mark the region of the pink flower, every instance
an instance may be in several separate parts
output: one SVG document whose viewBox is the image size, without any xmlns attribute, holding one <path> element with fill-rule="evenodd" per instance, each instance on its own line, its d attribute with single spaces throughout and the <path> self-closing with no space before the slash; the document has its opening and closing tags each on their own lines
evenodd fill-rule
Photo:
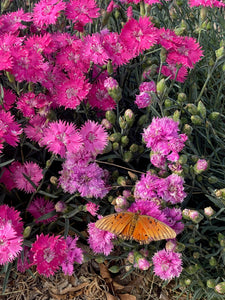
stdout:
<svg viewBox="0 0 225 300">
<path fill-rule="evenodd" d="M 54 236 L 44 235 L 42 232 L 41 235 L 36 237 L 36 241 L 32 244 L 31 252 L 33 252 L 33 261 L 30 265 L 37 265 L 37 269 L 38 273 L 47 277 L 54 274 L 59 268 L 59 267 L 64 261 L 66 257 L 66 243 L 64 239 L 62 237 L 58 236 Z"/>
<path fill-rule="evenodd" d="M 19 124 L 18 125 L 14 118 L 14 117 L 9 111 L 7 112 L 3 111 L 5 110 L 0 110 L 0 131 L 2 135 L 1 137 L 3 140 L 5 142 L 14 147 L 16 146 L 19 141 L 19 136 L 22 132 L 23 131 Z"/>
<path fill-rule="evenodd" d="M 3 167 L 2 172 L 0 179 L 0 182 L 4 184 L 6 188 L 10 191 L 14 188 L 16 188 L 16 185 L 14 181 L 14 173 L 17 168 L 21 168 L 21 164 L 19 162 L 15 162 L 15 161 L 7 168 L 8 167 Z"/>
<path fill-rule="evenodd" d="M 139 21 L 138 21 L 134 19 L 130 19 L 124 26 L 121 31 L 120 38 L 121 43 L 131 52 L 133 56 L 137 56 L 142 52 L 147 49 L 148 49 L 156 43 L 157 34 L 153 25 L 150 21 L 148 17 L 140 17 Z"/>
<path fill-rule="evenodd" d="M 66 257 L 62 263 L 61 265 L 63 273 L 66 275 L 72 276 L 74 270 L 73 266 L 74 262 L 81 264 L 83 260 L 83 253 L 82 249 L 78 248 L 76 244 L 78 239 L 78 237 L 73 238 L 69 236 L 66 239 Z"/>
<path fill-rule="evenodd" d="M 23 22 L 21 21 L 30 22 L 31 20 L 31 15 L 28 13 L 24 13 L 23 9 L 22 8 L 16 11 L 5 14 L 2 14 L 0 17 L 0 34 L 6 33 L 10 33 L 9 32 L 13 35 L 17 35 L 19 33 L 20 29 L 24 29 L 27 27 L 21 23 Z"/>
<path fill-rule="evenodd" d="M 48 32 L 47 32 L 42 35 L 36 35 L 28 36 L 24 43 L 26 47 L 26 49 L 32 49 L 38 52 L 48 55 L 54 53 L 57 49 L 56 45 L 53 40 L 52 35 Z"/>
<path fill-rule="evenodd" d="M 207 7 L 225 7 L 225 3 L 221 2 L 223 1 L 211 0 L 189 0 L 189 3 L 190 7 L 196 7 L 200 6 Z"/>
<path fill-rule="evenodd" d="M 66 152 L 68 151 L 74 153 L 78 152 L 82 146 L 82 139 L 79 133 L 74 125 L 69 123 L 64 122 L 60 120 L 59 121 L 51 122 L 48 127 L 44 129 L 42 141 L 41 140 L 42 145 L 46 145 L 49 150 L 55 154 L 59 154 L 61 157 L 65 157 Z"/>
<path fill-rule="evenodd" d="M 145 258 L 140 258 L 138 261 L 138 268 L 141 270 L 148 270 L 150 266 L 150 265 L 149 261 Z"/>
<path fill-rule="evenodd" d="M 0 260 L 0 264 L 5 264 L 11 261 L 16 257 L 17 257 L 19 253 L 22 249 L 23 235 L 22 236 L 23 227 L 23 223 L 21 222 L 21 218 L 18 211 L 13 208 L 14 207 L 10 207 L 7 205 L 0 205 Z"/>
<path fill-rule="evenodd" d="M 55 210 L 55 206 L 53 202 L 48 200 L 46 200 L 42 197 L 36 197 L 30 204 L 28 208 L 27 207 L 27 211 L 31 213 L 34 218 L 36 223 L 40 223 L 47 224 L 53 222 L 57 219 L 57 218 L 56 214 L 49 218 L 41 220 L 39 220 L 37 219 L 51 212 L 54 212 Z"/>
<path fill-rule="evenodd" d="M 11 109 L 16 100 L 16 95 L 12 92 L 13 91 L 9 89 L 5 89 L 3 86 L 4 95 L 3 104 L 4 108 L 6 111 L 10 110 L 10 107 Z"/>
<path fill-rule="evenodd" d="M 82 23 L 84 25 L 88 23 L 92 23 L 93 21 L 92 19 L 100 16 L 99 9 L 97 6 L 96 2 L 93 0 L 70 0 L 70 1 L 66 3 L 66 17 L 71 20 L 75 23 L 78 22 Z"/>
<path fill-rule="evenodd" d="M 170 227 L 178 234 L 182 232 L 184 228 L 184 224 L 181 222 L 180 222 L 182 219 L 182 213 L 180 209 L 178 208 L 170 208 L 166 207 L 168 208 L 163 209 L 163 213 L 166 215 L 166 219 L 165 223 Z"/>
<path fill-rule="evenodd" d="M 27 176 L 32 183 L 37 187 L 39 183 L 43 177 L 42 170 L 36 163 L 32 162 L 26 162 L 22 165 L 23 164 L 17 165 L 17 166 L 12 175 L 14 183 L 15 183 L 15 187 L 19 189 L 19 190 L 23 190 L 27 193 L 31 193 L 35 191 L 35 189 L 33 185 L 24 177 Z"/>
<path fill-rule="evenodd" d="M 92 202 L 90 202 L 86 204 L 86 209 L 92 216 L 96 216 L 97 214 L 98 208 L 99 210 L 99 205 L 96 204 Z"/>
<path fill-rule="evenodd" d="M 89 235 L 88 242 L 90 246 L 91 249 L 96 253 L 104 253 L 104 255 L 108 256 L 113 249 L 114 245 L 113 245 L 112 241 L 115 237 L 115 235 L 109 232 L 98 229 L 95 225 L 95 223 L 89 223 L 88 226 L 88 231 Z"/>
<path fill-rule="evenodd" d="M 166 202 L 170 202 L 172 204 L 181 203 L 184 199 L 186 197 L 186 193 L 184 191 L 184 180 L 181 176 L 174 174 L 172 174 L 166 178 L 165 181 L 166 185 L 166 189 L 163 189 L 161 198 L 162 197 Z"/>
<path fill-rule="evenodd" d="M 208 162 L 204 159 L 198 159 L 197 163 L 194 165 L 194 170 L 196 174 L 201 174 L 203 172 L 207 170 L 208 166 Z"/>
<path fill-rule="evenodd" d="M 152 259 L 154 267 L 154 273 L 162 279 L 165 280 L 170 280 L 175 277 L 179 277 L 182 270 L 182 264 L 181 255 L 182 254 L 171 251 L 166 251 L 164 248 L 163 250 L 156 252 Z"/>
<path fill-rule="evenodd" d="M 145 92 L 141 92 L 138 96 L 137 94 L 136 97 L 135 103 L 138 107 L 139 108 L 144 108 L 148 107 L 151 103 L 151 95 L 149 93 Z"/>
<path fill-rule="evenodd" d="M 41 117 L 40 115 L 36 115 L 30 119 L 29 122 L 24 129 L 24 131 L 27 137 L 32 140 L 38 143 L 40 147 L 44 146 L 44 144 L 42 142 L 43 132 L 44 130 L 47 126 L 47 121 L 45 117 Z"/>
<path fill-rule="evenodd" d="M 23 252 L 20 253 L 18 257 L 17 264 L 17 270 L 22 273 L 24 273 L 28 268 L 29 270 L 30 264 L 31 264 L 33 260 L 32 259 L 32 253 L 31 253 L 29 248 L 26 246 L 24 246 Z"/>
<path fill-rule="evenodd" d="M 34 5 L 33 12 L 33 21 L 36 26 L 42 28 L 44 28 L 51 24 L 56 24 L 57 19 L 60 15 L 60 12 L 66 8 L 66 3 L 61 0 L 40 0 L 39 2 Z"/>
<path fill-rule="evenodd" d="M 105 172 L 95 163 L 90 163 L 92 164 L 82 166 L 76 165 L 70 169 L 68 169 L 64 166 L 59 179 L 60 184 L 64 191 L 68 192 L 72 194 L 77 191 L 80 192 L 80 196 L 89 198 L 93 197 L 98 198 L 103 198 L 107 194 L 109 190 L 106 185 L 104 180 L 106 176 Z"/>
<path fill-rule="evenodd" d="M 175 63 L 174 62 L 172 63 L 168 63 L 168 65 L 163 65 L 161 69 L 161 73 L 167 77 L 170 77 L 170 80 L 174 80 L 176 77 L 176 81 L 184 83 L 183 82 L 185 81 L 188 74 L 187 69 L 185 66 L 179 66 L 181 67 L 177 69 L 177 67 Z"/>
<path fill-rule="evenodd" d="M 104 128 L 99 124 L 94 122 L 94 121 L 89 120 L 85 122 L 85 124 L 81 127 L 80 132 L 81 136 L 83 139 L 84 143 L 84 147 L 95 156 L 103 151 L 106 146 L 108 142 L 108 135 Z"/>
</svg>

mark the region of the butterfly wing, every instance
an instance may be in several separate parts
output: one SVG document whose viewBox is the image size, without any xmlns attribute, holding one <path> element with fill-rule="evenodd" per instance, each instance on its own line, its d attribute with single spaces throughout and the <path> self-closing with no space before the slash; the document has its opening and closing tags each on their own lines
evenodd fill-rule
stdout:
<svg viewBox="0 0 225 300">
<path fill-rule="evenodd" d="M 176 234 L 174 230 L 164 223 L 150 216 L 144 215 L 139 215 L 133 233 L 133 239 L 143 244 L 146 244 L 151 242 L 152 241 L 156 241 L 164 239 L 171 239 L 176 237 Z"/>
<path fill-rule="evenodd" d="M 118 236 L 124 237 L 126 238 L 123 233 L 124 229 L 126 231 L 126 235 L 128 231 L 129 233 L 129 224 L 131 224 L 133 215 L 133 213 L 129 212 L 121 212 L 119 213 L 111 214 L 100 219 L 95 223 L 95 226 L 99 229 L 103 230 L 108 231 L 117 235 Z"/>
</svg>

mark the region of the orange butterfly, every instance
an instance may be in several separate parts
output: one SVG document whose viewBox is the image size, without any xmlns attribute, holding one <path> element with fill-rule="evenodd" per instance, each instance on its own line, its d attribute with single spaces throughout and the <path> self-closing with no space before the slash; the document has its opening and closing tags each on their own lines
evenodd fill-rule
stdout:
<svg viewBox="0 0 225 300">
<path fill-rule="evenodd" d="M 166 224 L 150 216 L 146 215 L 140 215 L 139 213 L 125 212 L 118 212 L 120 213 L 111 214 L 102 218 L 98 220 L 95 224 L 97 228 L 103 230 L 108 231 L 124 239 L 129 239 L 134 240 L 142 244 L 147 244 L 152 241 L 156 241 L 164 239 L 172 239 L 176 237 L 176 232 Z"/>
</svg>

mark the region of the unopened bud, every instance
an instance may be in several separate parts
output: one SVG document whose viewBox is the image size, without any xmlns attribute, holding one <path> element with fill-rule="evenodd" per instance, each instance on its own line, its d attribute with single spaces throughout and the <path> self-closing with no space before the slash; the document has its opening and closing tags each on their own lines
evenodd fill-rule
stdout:
<svg viewBox="0 0 225 300">
<path fill-rule="evenodd" d="M 161 79 L 157 84 L 157 90 L 156 88 L 158 96 L 161 97 L 164 93 L 166 89 L 165 79 Z"/>
<path fill-rule="evenodd" d="M 109 136 L 109 140 L 112 142 L 119 142 L 121 138 L 121 133 L 117 132 L 115 133 L 114 133 Z"/>
<path fill-rule="evenodd" d="M 225 294 L 225 282 L 221 282 L 215 286 L 215 291 L 220 294 Z"/>
<path fill-rule="evenodd" d="M 53 185 L 57 185 L 58 181 L 57 177 L 53 176 L 50 177 L 50 181 Z"/>
<path fill-rule="evenodd" d="M 139 118 L 138 123 L 139 124 L 137 125 L 142 126 L 148 121 L 148 116 L 147 115 L 143 115 Z"/>
<path fill-rule="evenodd" d="M 55 208 L 56 212 L 65 212 L 67 206 L 66 205 L 63 201 L 59 201 L 55 204 Z"/>
<path fill-rule="evenodd" d="M 122 116 L 120 116 L 119 119 L 119 124 L 121 129 L 125 129 L 129 126 L 128 125 L 124 117 Z"/>
<path fill-rule="evenodd" d="M 215 258 L 214 257 L 210 257 L 209 262 L 210 266 L 216 266 L 217 264 L 217 262 Z"/>
<path fill-rule="evenodd" d="M 210 218 L 212 216 L 216 213 L 215 212 L 212 208 L 211 206 L 204 208 L 204 212 L 205 216 Z"/>
<path fill-rule="evenodd" d="M 26 226 L 23 232 L 23 235 L 24 239 L 28 238 L 30 235 L 32 227 L 31 226 L 27 226 L 27 228 Z"/>
<path fill-rule="evenodd" d="M 186 108 L 191 115 L 198 115 L 198 111 L 196 106 L 192 103 L 188 103 L 185 108 Z"/>
<path fill-rule="evenodd" d="M 164 63 L 166 61 L 167 55 L 167 50 L 166 49 L 162 47 L 160 53 L 160 58 L 162 63 Z"/>
<path fill-rule="evenodd" d="M 218 181 L 217 177 L 213 176 L 209 176 L 211 177 L 208 177 L 208 182 L 212 184 L 214 184 L 218 182 Z"/>
<path fill-rule="evenodd" d="M 185 281 L 184 279 L 185 285 L 189 286 L 191 283 L 192 282 L 191 279 L 187 278 L 189 279 L 185 279 Z"/>
<path fill-rule="evenodd" d="M 119 272 L 120 271 L 120 267 L 116 265 L 113 265 L 115 266 L 111 266 L 108 270 L 112 273 L 115 274 Z"/>
<path fill-rule="evenodd" d="M 125 153 L 124 151 L 123 160 L 126 162 L 128 162 L 132 159 L 133 155 L 131 151 L 126 151 Z"/>
<path fill-rule="evenodd" d="M 216 57 L 218 59 L 223 58 L 221 57 L 225 56 L 225 50 L 223 45 L 222 47 L 221 47 L 215 51 Z"/>
<path fill-rule="evenodd" d="M 196 175 L 197 174 L 201 174 L 203 172 L 207 170 L 208 166 L 208 162 L 204 159 L 198 159 L 197 163 L 195 164 L 193 169 Z"/>
<path fill-rule="evenodd" d="M 214 121 L 218 120 L 218 119 L 220 115 L 220 113 L 218 112 L 213 112 L 208 116 L 210 117 L 208 117 L 210 121 Z"/>
<path fill-rule="evenodd" d="M 180 104 L 185 102 L 187 98 L 186 94 L 184 93 L 179 93 L 178 96 L 177 100 L 179 104 L 180 102 Z"/>
<path fill-rule="evenodd" d="M 173 115 L 173 120 L 177 122 L 179 121 L 181 113 L 179 110 L 176 110 Z"/>
<path fill-rule="evenodd" d="M 118 185 L 122 186 L 126 186 L 126 180 L 123 176 L 119 176 L 117 179 L 117 181 Z"/>
<path fill-rule="evenodd" d="M 108 121 L 114 125 L 116 121 L 116 115 L 114 111 L 106 111 L 105 116 Z"/>
<path fill-rule="evenodd" d="M 183 132 L 187 135 L 190 136 L 193 130 L 193 129 L 189 124 L 185 124 L 183 128 Z"/>
<path fill-rule="evenodd" d="M 207 280 L 207 287 L 212 288 L 214 288 L 216 284 L 216 281 L 214 279 L 211 279 Z"/>
<path fill-rule="evenodd" d="M 107 71 L 109 75 L 112 75 L 114 71 L 113 68 L 113 66 L 111 60 L 108 60 L 107 67 Z M 109 17 L 109 14 L 106 16 Z"/>
<path fill-rule="evenodd" d="M 196 115 L 192 115 L 191 118 L 192 123 L 195 125 L 202 125 L 203 121 L 200 116 Z"/>
<path fill-rule="evenodd" d="M 133 111 L 131 109 L 127 109 L 124 114 L 125 119 L 128 125 L 131 126 L 133 125 L 135 118 Z"/>
<path fill-rule="evenodd" d="M 136 144 L 132 144 L 129 149 L 132 153 L 136 153 L 139 149 L 138 145 Z"/>
<path fill-rule="evenodd" d="M 119 143 L 118 142 L 114 142 L 112 145 L 113 150 L 116 151 L 119 149 Z"/>
<path fill-rule="evenodd" d="M 106 118 L 102 119 L 101 124 L 101 125 L 107 129 L 107 130 L 112 129 L 113 126 L 112 125 Z"/>
<path fill-rule="evenodd" d="M 112 149 L 112 144 L 109 140 L 108 143 L 105 147 L 103 151 L 104 154 L 105 152 L 105 154 L 110 152 Z"/>
<path fill-rule="evenodd" d="M 206 108 L 202 101 L 199 101 L 198 104 L 197 109 L 203 119 L 207 118 L 206 117 Z"/>
</svg>

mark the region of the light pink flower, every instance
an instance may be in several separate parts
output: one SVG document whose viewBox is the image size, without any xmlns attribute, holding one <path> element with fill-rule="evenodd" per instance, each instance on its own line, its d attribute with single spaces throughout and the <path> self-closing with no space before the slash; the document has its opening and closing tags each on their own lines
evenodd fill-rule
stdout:
<svg viewBox="0 0 225 300">
<path fill-rule="evenodd" d="M 92 216 L 96 216 L 97 214 L 98 208 L 99 210 L 99 205 L 96 204 L 92 202 L 90 202 L 86 204 L 86 209 Z"/>
<path fill-rule="evenodd" d="M 138 261 L 138 268 L 141 270 L 148 270 L 150 266 L 150 265 L 149 261 L 145 258 L 140 258 Z"/>
<path fill-rule="evenodd" d="M 30 265 L 36 265 L 38 273 L 47 277 L 51 276 L 49 275 L 54 275 L 55 271 L 57 271 L 62 263 L 63 263 L 66 257 L 66 243 L 64 239 L 62 237 L 58 236 L 54 236 L 44 235 L 42 232 L 41 235 L 36 237 L 36 241 L 32 244 L 31 252 L 33 252 L 33 261 Z"/>
</svg>

